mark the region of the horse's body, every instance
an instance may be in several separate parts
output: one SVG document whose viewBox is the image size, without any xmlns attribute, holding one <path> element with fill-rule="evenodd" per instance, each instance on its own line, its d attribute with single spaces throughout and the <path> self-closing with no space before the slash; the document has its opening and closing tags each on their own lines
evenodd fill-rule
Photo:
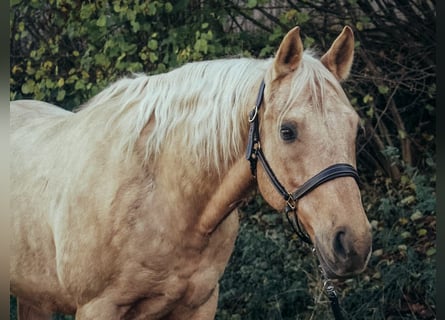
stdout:
<svg viewBox="0 0 445 320">
<path fill-rule="evenodd" d="M 293 29 L 283 41 L 276 58 L 264 61 L 243 59 L 193 63 L 163 75 L 120 80 L 103 91 L 78 112 L 72 113 L 43 102 L 31 101 L 11 101 L 11 180 L 12 238 L 10 276 L 12 293 L 18 297 L 20 317 L 24 319 L 48 319 L 51 312 L 76 313 L 76 319 L 213 319 L 216 310 L 219 280 L 231 254 L 238 229 L 237 204 L 255 183 L 244 155 L 248 130 L 248 114 L 256 98 L 255 94 L 263 78 L 266 83 L 264 121 L 262 126 L 263 146 L 267 157 L 286 187 L 292 190 L 316 172 L 334 162 L 355 163 L 354 142 L 358 118 L 337 83 L 346 76 L 352 62 L 352 31 L 345 29 L 321 62 L 302 52 L 298 29 Z M 363 270 L 369 257 L 371 239 L 368 222 L 362 208 L 358 189 L 353 179 L 341 177 L 318 188 L 299 203 L 299 217 L 315 246 L 329 275 L 344 276 Z M 278 126 L 290 117 L 298 124 L 298 138 L 302 148 L 294 156 L 290 141 L 280 143 Z M 284 205 L 259 167 L 256 180 L 264 197 L 274 208 L 281 209 Z M 311 82 L 302 86 L 298 81 Z"/>
</svg>

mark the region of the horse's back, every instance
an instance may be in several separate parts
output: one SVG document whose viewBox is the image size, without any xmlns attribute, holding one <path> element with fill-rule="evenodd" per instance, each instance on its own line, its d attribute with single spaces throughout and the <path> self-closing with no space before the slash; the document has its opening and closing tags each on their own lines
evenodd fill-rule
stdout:
<svg viewBox="0 0 445 320">
<path fill-rule="evenodd" d="M 44 102 L 33 100 L 18 100 L 10 102 L 10 128 L 13 132 L 17 128 L 27 124 L 38 119 L 43 119 L 55 117 L 66 116 L 72 114 L 72 113 L 54 105 Z"/>
<path fill-rule="evenodd" d="M 63 109 L 48 103 L 31 100 L 19 100 L 10 103 L 10 131 L 11 171 L 12 193 L 16 192 L 18 186 L 24 186 L 37 176 L 39 172 L 42 172 L 42 166 L 49 168 L 51 167 L 51 162 L 57 161 L 56 149 L 62 143 L 59 141 L 64 134 L 66 124 L 66 120 L 72 113 Z"/>
</svg>

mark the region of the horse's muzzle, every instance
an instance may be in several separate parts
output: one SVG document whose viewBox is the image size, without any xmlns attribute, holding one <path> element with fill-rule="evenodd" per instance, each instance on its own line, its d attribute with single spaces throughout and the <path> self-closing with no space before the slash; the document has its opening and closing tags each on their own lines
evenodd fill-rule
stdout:
<svg viewBox="0 0 445 320">
<path fill-rule="evenodd" d="M 346 227 L 342 228 L 338 228 L 331 238 L 331 241 L 326 241 L 323 243 L 316 238 L 315 247 L 320 263 L 327 276 L 331 278 L 346 278 L 361 273 L 366 267 L 371 254 L 372 242 L 371 230 L 362 234 L 357 234 L 349 228 Z"/>
</svg>

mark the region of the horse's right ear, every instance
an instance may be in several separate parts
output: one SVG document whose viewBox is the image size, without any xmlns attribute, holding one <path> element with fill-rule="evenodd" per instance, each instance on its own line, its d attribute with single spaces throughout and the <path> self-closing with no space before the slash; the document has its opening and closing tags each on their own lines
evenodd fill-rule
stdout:
<svg viewBox="0 0 445 320">
<path fill-rule="evenodd" d="M 340 34 L 333 43 L 327 52 L 321 57 L 321 61 L 336 77 L 339 81 L 344 80 L 348 77 L 353 62 L 354 50 L 354 35 L 352 30 L 349 26 L 345 26 Z"/>
<path fill-rule="evenodd" d="M 275 58 L 273 69 L 273 74 L 272 79 L 274 80 L 279 79 L 296 70 L 298 67 L 302 58 L 303 52 L 303 44 L 301 40 L 299 27 L 295 27 L 289 31 L 283 39 L 280 45 Z"/>
</svg>

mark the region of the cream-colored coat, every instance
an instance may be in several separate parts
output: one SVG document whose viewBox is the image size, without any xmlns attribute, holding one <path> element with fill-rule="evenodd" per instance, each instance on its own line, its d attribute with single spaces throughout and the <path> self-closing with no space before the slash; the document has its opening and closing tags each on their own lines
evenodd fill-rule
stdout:
<svg viewBox="0 0 445 320">
<path fill-rule="evenodd" d="M 244 59 L 194 63 L 163 75 L 120 80 L 96 96 L 80 111 L 72 113 L 43 102 L 31 101 L 11 101 L 11 189 L 12 229 L 10 279 L 12 293 L 18 297 L 20 319 L 48 319 L 52 312 L 75 313 L 77 319 L 213 319 L 217 305 L 218 283 L 233 249 L 238 229 L 237 204 L 254 184 L 244 153 L 248 131 L 247 115 L 256 98 L 256 92 L 262 79 L 266 80 L 265 109 L 262 113 L 262 139 L 266 156 L 287 188 L 292 190 L 332 161 L 355 163 L 354 140 L 358 117 L 348 103 L 337 82 L 347 76 L 352 62 L 353 38 L 351 30 L 346 28 L 320 62 L 302 51 L 299 29 L 295 28 L 285 37 L 274 60 L 261 61 Z M 341 276 L 364 270 L 370 251 L 369 224 L 363 211 L 357 186 L 352 178 L 342 178 L 316 190 L 301 203 L 300 217 L 330 274 Z M 275 126 L 290 119 L 298 122 L 299 136 L 314 140 L 314 151 L 304 154 L 281 143 Z M 257 182 L 265 199 L 278 210 L 285 205 L 259 167 Z M 320 107 L 301 107 L 301 101 L 317 104 L 321 97 L 333 106 L 320 113 Z M 318 134 L 308 124 L 315 119 L 319 123 Z M 354 213 L 343 218 L 344 212 L 333 212 L 340 207 Z M 342 139 L 335 148 L 329 147 L 329 140 Z M 340 253 L 333 251 L 333 241 L 342 247 Z M 319 211 L 320 219 L 313 219 L 313 211 Z M 312 79 L 312 84 L 301 85 L 307 79 Z M 338 241 L 339 227 L 343 235 Z M 318 200 L 329 197 L 326 203 Z"/>
</svg>

